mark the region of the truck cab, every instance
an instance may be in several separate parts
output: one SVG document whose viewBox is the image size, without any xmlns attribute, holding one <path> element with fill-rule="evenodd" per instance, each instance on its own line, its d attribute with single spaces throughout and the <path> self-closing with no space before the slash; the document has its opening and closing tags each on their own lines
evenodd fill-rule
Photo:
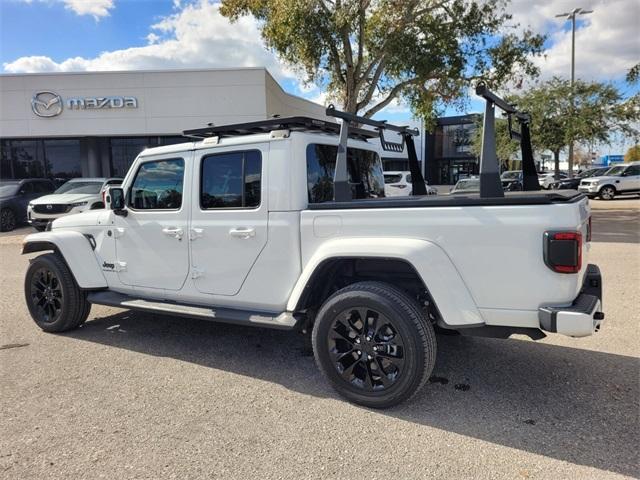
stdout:
<svg viewBox="0 0 640 480">
<path fill-rule="evenodd" d="M 483 196 L 482 177 L 479 193 L 446 197 L 422 195 L 385 199 L 380 147 L 371 141 L 381 133 L 348 126 L 353 122 L 347 115 L 341 124 L 299 117 L 185 131 L 197 141 L 145 150 L 139 155 L 119 187 L 109 189 L 107 208 L 55 219 L 50 231 L 28 236 L 22 252 L 52 251 L 32 261 L 25 283 L 26 302 L 36 323 L 45 331 L 63 331 L 78 327 L 88 316 L 91 303 L 153 312 L 265 327 L 298 330 L 311 336 L 317 364 L 336 391 L 351 401 L 376 408 L 390 407 L 418 392 L 433 368 L 436 352 L 435 328 L 474 334 L 505 337 L 518 332 L 540 339 L 547 332 L 579 337 L 594 334 L 603 322 L 601 280 L 598 268 L 587 263 L 590 235 L 590 213 L 587 199 L 577 192 L 522 191 L 494 197 Z M 415 192 L 424 187 L 409 129 L 397 127 L 409 151 Z M 381 137 L 382 148 L 398 148 Z"/>
</svg>

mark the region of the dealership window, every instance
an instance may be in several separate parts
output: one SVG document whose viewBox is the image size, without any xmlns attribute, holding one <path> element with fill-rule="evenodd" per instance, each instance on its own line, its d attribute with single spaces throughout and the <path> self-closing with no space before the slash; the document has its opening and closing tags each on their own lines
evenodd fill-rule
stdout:
<svg viewBox="0 0 640 480">
<path fill-rule="evenodd" d="M 129 204 L 132 208 L 141 210 L 148 209 L 177 209 L 181 208 L 183 187 L 184 167 L 184 160 L 179 158 L 145 162 L 141 164 L 137 172 L 130 191 Z"/>
<path fill-rule="evenodd" d="M 228 208 L 254 208 L 260 206 L 261 190 L 261 153 L 255 150 L 250 151 L 226 153 L 207 156 L 202 159 L 201 170 L 201 207 L 205 209 Z"/>
<path fill-rule="evenodd" d="M 5 139 L 0 142 L 0 178 L 5 179 L 40 178 L 50 178 L 65 181 L 70 178 L 81 176 L 80 159 L 80 139 L 39 139 L 21 140 Z"/>
<path fill-rule="evenodd" d="M 347 154 L 348 179 L 352 189 L 352 198 L 356 199 L 377 198 L 384 197 L 384 179 L 381 162 L 377 153 L 373 151 L 349 148 Z M 306 151 L 308 192 L 309 203 L 318 203 L 333 200 L 333 185 L 337 150 L 337 146 L 316 144 L 309 144 Z"/>
</svg>

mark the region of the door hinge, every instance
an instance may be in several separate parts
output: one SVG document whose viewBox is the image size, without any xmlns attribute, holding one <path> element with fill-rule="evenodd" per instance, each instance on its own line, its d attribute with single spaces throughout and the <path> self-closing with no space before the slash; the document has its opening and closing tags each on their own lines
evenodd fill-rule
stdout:
<svg viewBox="0 0 640 480">
<path fill-rule="evenodd" d="M 204 274 L 204 269 L 199 268 L 194 266 L 192 266 L 192 272 L 191 277 L 192 279 L 196 279 L 203 276 Z"/>
<path fill-rule="evenodd" d="M 193 241 L 194 240 L 198 238 L 202 238 L 203 236 L 203 229 L 201 228 L 191 228 L 189 231 L 189 239 Z"/>
</svg>

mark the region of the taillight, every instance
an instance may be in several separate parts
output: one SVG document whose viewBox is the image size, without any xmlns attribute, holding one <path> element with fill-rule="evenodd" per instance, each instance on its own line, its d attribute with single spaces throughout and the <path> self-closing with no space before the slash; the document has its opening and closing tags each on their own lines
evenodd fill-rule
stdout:
<svg viewBox="0 0 640 480">
<path fill-rule="evenodd" d="M 582 237 L 581 233 L 573 231 L 552 231 L 544 233 L 544 260 L 546 265 L 554 271 L 560 273 L 577 273 L 580 271 L 582 262 Z"/>
</svg>

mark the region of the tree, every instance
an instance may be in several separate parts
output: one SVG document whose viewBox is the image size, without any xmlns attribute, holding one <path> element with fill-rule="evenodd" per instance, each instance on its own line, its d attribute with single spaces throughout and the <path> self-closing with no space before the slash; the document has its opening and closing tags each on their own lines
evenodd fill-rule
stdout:
<svg viewBox="0 0 640 480">
<path fill-rule="evenodd" d="M 624 160 L 625 162 L 629 162 L 640 161 L 640 145 L 636 144 L 635 146 L 629 148 L 625 154 L 624 156 Z"/>
<path fill-rule="evenodd" d="M 496 147 L 496 154 L 499 162 L 503 170 L 507 170 L 512 169 L 512 161 L 516 155 L 520 150 L 520 146 L 518 141 L 511 139 L 508 129 L 508 124 L 507 120 L 498 118 L 495 123 Z M 482 117 L 477 123 L 472 142 L 471 150 L 473 154 L 479 157 L 482 149 Z"/>
<path fill-rule="evenodd" d="M 639 95 L 626 100 L 614 85 L 595 82 L 576 81 L 573 88 L 574 106 L 571 105 L 571 84 L 566 80 L 555 77 L 548 81 L 540 84 L 521 95 L 509 98 L 521 109 L 530 113 L 532 118 L 531 127 L 532 143 L 537 150 L 550 150 L 554 156 L 556 173 L 559 169 L 559 153 L 572 141 L 588 144 L 609 144 L 615 134 L 630 135 L 638 135 L 633 123 L 640 120 Z"/>
<path fill-rule="evenodd" d="M 319 84 L 346 111 L 371 117 L 396 99 L 408 102 L 415 114 L 426 119 L 431 118 L 437 106 L 459 102 L 466 97 L 469 86 L 480 80 L 495 88 L 508 82 L 518 82 L 539 72 L 531 59 L 542 52 L 544 37 L 525 30 L 518 33 L 505 9 L 507 2 L 503 0 L 486 0 L 482 2 L 463 0 L 222 0 L 220 12 L 232 20 L 251 14 L 260 22 L 262 36 L 267 46 L 275 51 L 284 61 L 298 69 L 306 82 Z"/>
</svg>

